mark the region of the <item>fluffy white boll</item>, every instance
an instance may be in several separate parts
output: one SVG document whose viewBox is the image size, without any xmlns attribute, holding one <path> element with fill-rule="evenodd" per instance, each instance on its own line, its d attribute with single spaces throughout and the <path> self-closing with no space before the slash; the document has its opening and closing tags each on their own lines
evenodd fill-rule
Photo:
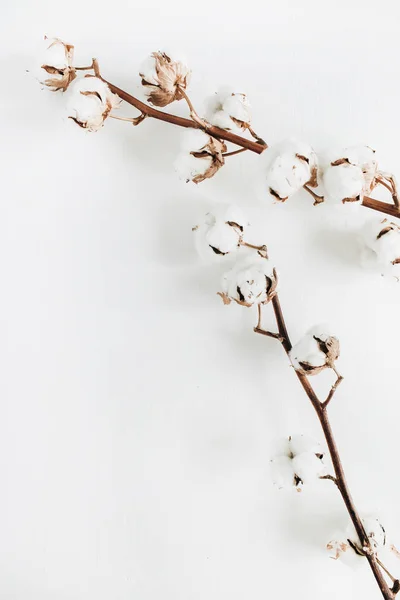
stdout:
<svg viewBox="0 0 400 600">
<path fill-rule="evenodd" d="M 76 76 L 75 70 L 72 65 L 73 61 L 74 46 L 65 43 L 61 40 L 57 38 L 50 40 L 45 38 L 47 47 L 42 58 L 41 69 L 49 76 L 43 83 L 53 91 L 65 91 Z"/>
<path fill-rule="evenodd" d="M 331 365 L 339 356 L 339 343 L 336 337 L 329 333 L 329 328 L 325 325 L 317 325 L 312 328 L 295 344 L 290 352 L 290 359 L 295 369 L 310 375 L 316 374 L 326 367 Z"/>
<path fill-rule="evenodd" d="M 177 172 L 179 177 L 187 182 L 191 181 L 198 183 L 213 176 L 224 164 L 224 159 L 223 154 L 226 150 L 225 144 L 198 129 L 191 129 L 183 132 L 181 143 L 180 152 L 174 163 L 174 167 Z"/>
<path fill-rule="evenodd" d="M 387 219 L 381 220 L 377 218 L 366 223 L 362 232 L 362 239 L 365 249 L 371 253 L 374 259 L 379 265 L 391 267 L 400 264 L 400 228 L 397 224 L 389 222 Z"/>
<path fill-rule="evenodd" d="M 273 146 L 264 151 L 261 156 L 263 183 L 270 195 L 275 199 L 283 202 L 299 190 L 306 184 L 316 187 L 317 181 L 317 157 L 312 147 L 307 144 L 290 139 Z"/>
<path fill-rule="evenodd" d="M 375 176 L 377 169 L 377 163 L 374 150 L 367 146 L 353 146 L 335 154 L 329 164 L 324 168 L 323 179 L 326 195 L 330 200 L 338 202 L 361 202 L 364 196 L 372 190 L 375 184 Z"/>
<path fill-rule="evenodd" d="M 99 130 L 112 109 L 118 108 L 120 101 L 119 97 L 111 92 L 107 84 L 97 77 L 84 77 L 84 78 L 76 80 L 71 88 L 68 109 L 69 117 L 74 120 L 77 124 L 91 132 Z"/>
<path fill-rule="evenodd" d="M 238 131 L 244 129 L 249 125 L 251 120 L 250 105 L 246 95 L 241 93 L 236 93 L 228 88 L 222 88 L 206 101 L 206 118 L 211 124 L 223 129 Z"/>
<path fill-rule="evenodd" d="M 217 206 L 210 212 L 206 214 L 203 222 L 193 228 L 197 252 L 202 259 L 210 260 L 217 260 L 226 255 L 237 251 L 243 236 L 243 232 L 247 222 L 240 209 L 234 206 L 222 207 Z"/>
<path fill-rule="evenodd" d="M 268 302 L 273 296 L 277 288 L 277 282 L 273 267 L 268 259 L 255 252 L 243 259 L 239 260 L 231 270 L 224 274 L 222 281 L 222 297 L 227 304 L 232 300 L 244 306 L 250 307 L 256 304 L 263 304 Z"/>
<path fill-rule="evenodd" d="M 141 65 L 139 73 L 142 79 L 142 83 L 145 87 L 149 102 L 156 106 L 163 107 L 176 100 L 181 100 L 184 96 L 181 90 L 185 90 L 189 82 L 191 72 L 184 59 L 181 60 L 176 57 L 172 57 L 171 53 L 163 51 L 158 51 L 151 54 Z"/>
<path fill-rule="evenodd" d="M 350 566 L 356 566 L 362 562 L 363 554 L 363 549 L 353 524 L 351 521 L 345 530 L 336 532 L 328 543 L 327 547 L 330 557 L 336 560 L 339 559 Z M 370 543 L 372 552 L 376 554 L 385 550 L 388 546 L 387 536 L 384 528 L 379 519 L 373 515 L 365 515 L 361 520 Z"/>
<path fill-rule="evenodd" d="M 273 482 L 279 489 L 297 489 L 299 492 L 304 484 L 311 484 L 326 474 L 326 467 L 323 461 L 323 452 L 320 444 L 308 436 L 300 435 L 294 435 L 279 441 L 276 446 L 274 456 L 271 460 L 271 469 Z"/>
</svg>

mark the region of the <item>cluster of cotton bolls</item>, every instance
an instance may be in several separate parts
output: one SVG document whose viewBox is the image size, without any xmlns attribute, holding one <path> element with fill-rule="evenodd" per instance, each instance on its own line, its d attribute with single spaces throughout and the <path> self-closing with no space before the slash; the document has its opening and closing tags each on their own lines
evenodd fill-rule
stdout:
<svg viewBox="0 0 400 600">
<path fill-rule="evenodd" d="M 274 455 L 271 461 L 271 469 L 273 482 L 279 489 L 283 489 L 301 491 L 304 484 L 311 484 L 327 474 L 326 466 L 324 463 L 324 453 L 320 444 L 311 438 L 302 434 L 287 437 L 278 441 L 276 444 Z"/>
<path fill-rule="evenodd" d="M 314 204 L 319 204 L 326 199 L 334 202 L 360 204 L 372 191 L 378 184 L 382 185 L 390 191 L 393 197 L 397 197 L 396 183 L 392 175 L 378 170 L 378 164 L 375 152 L 372 148 L 363 145 L 353 146 L 326 154 L 328 158 L 319 159 L 312 147 L 293 138 L 276 144 L 265 150 L 261 157 L 261 183 L 263 191 L 267 191 L 272 198 L 280 202 L 284 202 L 292 195 L 304 188 L 314 197 Z M 322 196 L 317 196 L 312 189 L 321 185 Z"/>
<path fill-rule="evenodd" d="M 367 552 L 377 555 L 387 551 L 397 552 L 394 546 L 389 543 L 385 529 L 378 518 L 374 515 L 365 515 L 361 520 L 366 534 L 369 541 L 370 548 L 362 548 L 356 531 L 351 521 L 344 530 L 335 532 L 326 547 L 331 558 L 335 560 L 339 559 L 349 566 L 357 566 L 362 563 L 362 559 Z"/>
<path fill-rule="evenodd" d="M 266 246 L 252 246 L 245 242 L 243 238 L 245 230 L 249 225 L 241 210 L 233 206 L 224 207 L 220 206 L 205 215 L 204 220 L 193 228 L 195 239 L 196 248 L 201 258 L 207 260 L 220 259 L 228 255 L 236 254 L 236 261 L 232 268 L 223 274 L 221 282 L 221 290 L 219 294 L 226 305 L 233 301 L 240 305 L 247 307 L 268 303 L 276 294 L 278 282 L 277 273 L 271 262 L 268 258 Z"/>
</svg>

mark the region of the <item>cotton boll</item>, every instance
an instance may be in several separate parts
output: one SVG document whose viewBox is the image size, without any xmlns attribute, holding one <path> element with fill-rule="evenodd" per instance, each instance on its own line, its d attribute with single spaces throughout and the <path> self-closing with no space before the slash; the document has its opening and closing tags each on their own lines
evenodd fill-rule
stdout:
<svg viewBox="0 0 400 600">
<path fill-rule="evenodd" d="M 205 177 L 207 171 L 211 168 L 212 162 L 212 157 L 208 156 L 200 158 L 197 158 L 190 154 L 181 154 L 175 159 L 174 166 L 179 178 L 187 182 L 192 181 L 199 177 Z"/>
<path fill-rule="evenodd" d="M 374 150 L 367 146 L 352 146 L 345 149 L 332 155 L 329 164 L 324 168 L 323 181 L 327 197 L 333 201 L 347 203 L 361 202 L 364 196 L 372 190 L 376 183 L 375 178 L 377 170 L 377 163 Z"/>
<path fill-rule="evenodd" d="M 176 100 L 180 100 L 184 98 L 181 90 L 186 90 L 190 77 L 190 70 L 186 64 L 176 58 L 173 58 L 166 52 L 159 51 L 154 53 L 143 62 L 140 69 L 139 74 L 142 79 L 142 83 L 146 90 L 149 102 L 158 107 L 164 107 Z"/>
<path fill-rule="evenodd" d="M 222 281 L 222 297 L 224 302 L 228 303 L 232 300 L 243 306 L 249 307 L 255 304 L 263 304 L 269 302 L 276 293 L 277 285 L 277 280 L 270 261 L 256 253 L 237 262 L 233 269 L 224 274 Z"/>
<path fill-rule="evenodd" d="M 327 197 L 333 201 L 338 202 L 342 202 L 347 199 L 351 199 L 355 202 L 362 201 L 365 181 L 363 172 L 360 166 L 344 163 L 344 164 L 335 166 L 330 165 L 324 172 L 323 179 L 324 186 Z"/>
<path fill-rule="evenodd" d="M 180 178 L 195 183 L 199 183 L 208 178 L 210 178 L 223 166 L 225 162 L 223 154 L 226 150 L 226 144 L 198 129 L 185 131 L 181 140 L 181 151 L 174 163 L 174 166 Z"/>
<path fill-rule="evenodd" d="M 373 515 L 364 515 L 361 520 L 370 543 L 372 551 L 376 553 L 383 549 L 386 545 L 387 541 L 386 533 L 384 528 L 377 517 Z M 350 522 L 346 530 L 346 536 L 356 547 L 360 547 L 360 541 L 354 527 L 353 523 Z"/>
<path fill-rule="evenodd" d="M 73 60 L 74 46 L 65 43 L 61 40 L 57 38 L 50 40 L 45 39 L 48 45 L 43 58 L 41 69 L 50 76 L 43 82 L 47 87 L 53 91 L 61 91 L 65 92 L 76 76 L 76 72 L 72 65 Z"/>
<path fill-rule="evenodd" d="M 376 262 L 380 265 L 390 267 L 397 266 L 400 262 L 400 228 L 397 224 L 389 222 L 387 219 L 382 220 L 374 219 L 366 223 L 362 231 L 362 239 L 364 246 L 372 252 Z"/>
<path fill-rule="evenodd" d="M 316 481 L 322 476 L 326 474 L 326 467 L 323 461 L 323 453 L 320 444 L 308 436 L 300 435 L 294 435 L 284 439 L 275 444 L 275 454 L 271 461 L 272 475 L 274 484 L 281 488 L 297 488 L 299 491 L 304 484 L 310 484 Z"/>
<path fill-rule="evenodd" d="M 354 569 L 359 568 L 363 564 L 364 558 L 355 552 L 348 542 L 343 531 L 342 532 L 338 531 L 333 534 L 332 539 L 328 543 L 326 547 L 330 558 L 334 560 L 339 560 L 347 566 Z"/>
<path fill-rule="evenodd" d="M 211 124 L 220 128 L 239 132 L 249 126 L 251 119 L 250 108 L 250 104 L 245 94 L 233 92 L 230 88 L 223 87 L 206 101 L 206 118 Z"/>
<path fill-rule="evenodd" d="M 206 259 L 218 260 L 222 258 L 226 255 L 237 251 L 241 242 L 244 228 L 247 223 L 241 211 L 237 207 L 232 206 L 228 207 L 217 207 L 205 216 L 204 222 L 193 228 L 195 236 L 196 249 L 201 258 Z"/>
<path fill-rule="evenodd" d="M 327 332 L 322 330 L 322 326 L 317 326 L 310 329 L 293 347 L 289 354 L 292 364 L 297 371 L 307 375 L 316 375 L 326 368 L 334 368 L 334 362 L 339 358 L 340 352 L 339 340 L 334 336 Z"/>
<path fill-rule="evenodd" d="M 304 452 L 298 455 L 293 458 L 293 468 L 298 477 L 299 477 L 305 485 L 313 482 L 320 477 L 326 474 L 326 467 L 321 458 L 317 457 L 313 452 Z"/>
<path fill-rule="evenodd" d="M 271 196 L 275 199 L 283 202 L 300 189 L 307 183 L 313 186 L 316 186 L 317 170 L 317 157 L 311 146 L 295 140 L 287 140 L 269 148 L 261 154 L 262 173 L 264 181 L 264 185 Z"/>
<path fill-rule="evenodd" d="M 111 110 L 118 107 L 120 103 L 118 96 L 112 93 L 107 84 L 97 77 L 88 76 L 75 81 L 71 87 L 68 105 L 68 113 L 70 118 L 74 120 L 77 124 L 91 132 L 96 131 L 102 127 Z"/>
</svg>

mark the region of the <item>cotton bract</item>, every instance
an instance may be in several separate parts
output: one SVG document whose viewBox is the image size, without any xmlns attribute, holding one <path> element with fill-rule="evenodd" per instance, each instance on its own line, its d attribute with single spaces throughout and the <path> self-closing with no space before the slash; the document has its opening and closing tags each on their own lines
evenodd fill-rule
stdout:
<svg viewBox="0 0 400 600">
<path fill-rule="evenodd" d="M 376 184 L 375 177 L 377 170 L 377 163 L 374 150 L 367 146 L 353 146 L 344 150 L 333 158 L 328 166 L 324 169 L 323 178 L 324 185 L 327 196 L 334 201 L 339 201 L 343 203 L 352 202 L 361 202 L 364 196 L 370 193 Z"/>
<path fill-rule="evenodd" d="M 218 170 L 224 165 L 225 161 L 223 154 L 226 150 L 226 145 L 221 141 L 207 134 L 202 131 L 193 129 L 184 132 L 181 143 L 181 151 L 174 164 L 180 178 L 186 181 L 191 181 L 197 184 L 208 178 L 213 177 Z"/>
<path fill-rule="evenodd" d="M 96 131 L 101 128 L 113 108 L 117 108 L 121 102 L 118 96 L 112 93 L 107 84 L 100 79 L 96 77 L 87 76 L 74 82 L 71 88 L 71 95 L 69 103 L 69 117 L 77 123 L 81 127 L 91 131 Z"/>
<path fill-rule="evenodd" d="M 277 277 L 276 272 L 269 260 L 260 252 L 255 252 L 243 259 L 239 260 L 231 270 L 224 274 L 222 281 L 222 292 L 220 294 L 225 304 L 229 304 L 232 300 L 243 306 L 249 307 L 258 304 L 264 304 L 270 301 L 276 293 L 277 287 Z"/>
<path fill-rule="evenodd" d="M 283 202 L 299 190 L 306 184 L 312 187 L 317 187 L 317 157 L 311 146 L 295 140 L 286 140 L 267 149 L 261 156 L 263 181 L 270 195 L 277 200 Z"/>
<path fill-rule="evenodd" d="M 383 220 L 374 220 L 366 223 L 362 235 L 365 246 L 373 253 L 378 263 L 382 265 L 390 266 L 400 264 L 400 226 L 385 219 Z"/>
<path fill-rule="evenodd" d="M 271 460 L 271 464 L 272 478 L 275 485 L 281 489 L 296 489 L 300 491 L 303 485 L 313 483 L 321 477 L 326 474 L 326 467 L 323 461 L 324 454 L 319 443 L 307 436 L 303 435 L 295 435 L 283 439 L 277 444 L 276 453 Z"/>
<path fill-rule="evenodd" d="M 41 67 L 47 74 L 52 76 L 46 79 L 43 83 L 53 91 L 65 91 L 76 76 L 76 72 L 72 65 L 74 50 L 74 45 L 67 44 L 57 38 L 51 40 L 47 40 L 50 44 L 45 52 L 44 61 Z"/>
<path fill-rule="evenodd" d="M 217 259 L 231 253 L 236 252 L 239 247 L 243 237 L 243 232 L 247 222 L 240 209 L 232 206 L 221 208 L 217 207 L 211 212 L 206 214 L 203 222 L 193 228 L 195 238 L 196 248 L 201 258 L 207 259 Z"/>
<path fill-rule="evenodd" d="M 366 515 L 361 520 L 369 541 L 371 548 L 363 547 L 362 546 L 352 522 L 350 522 L 345 531 L 337 532 L 332 539 L 327 545 L 327 549 L 331 558 L 336 560 L 340 559 L 349 564 L 356 564 L 357 558 L 361 558 L 368 552 L 376 554 L 385 549 L 388 545 L 387 536 L 384 528 L 379 519 L 372 515 Z"/>
<path fill-rule="evenodd" d="M 250 105 L 246 95 L 242 93 L 236 93 L 227 88 L 222 88 L 208 99 L 206 105 L 206 119 L 213 125 L 222 129 L 238 131 L 248 128 L 251 120 Z"/>
<path fill-rule="evenodd" d="M 174 59 L 165 52 L 153 52 L 142 64 L 139 75 L 142 79 L 142 83 L 145 87 L 149 102 L 156 106 L 163 107 L 176 100 L 181 100 L 184 96 L 181 91 L 186 89 L 190 78 L 190 70 L 184 61 Z"/>
<path fill-rule="evenodd" d="M 315 326 L 308 331 L 290 351 L 290 359 L 295 369 L 300 372 L 307 375 L 316 375 L 324 369 L 328 367 L 334 367 L 334 362 L 338 359 L 340 352 L 339 340 L 326 331 L 326 326 Z"/>
</svg>

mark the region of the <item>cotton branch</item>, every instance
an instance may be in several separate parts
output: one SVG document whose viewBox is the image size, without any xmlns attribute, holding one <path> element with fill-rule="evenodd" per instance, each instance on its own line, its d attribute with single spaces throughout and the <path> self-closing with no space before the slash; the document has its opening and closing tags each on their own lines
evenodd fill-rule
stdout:
<svg viewBox="0 0 400 600">
<path fill-rule="evenodd" d="M 294 370 L 316 413 L 322 428 L 329 451 L 335 474 L 335 478 L 325 477 L 334 480 L 339 490 L 356 531 L 362 548 L 371 549 L 364 553 L 379 587 L 384 600 L 393 600 L 398 590 L 391 589 L 386 582 L 383 575 L 377 558 L 372 551 L 369 540 L 351 495 L 347 482 L 339 453 L 328 416 L 327 406 L 332 398 L 333 394 L 341 380 L 339 377 L 330 395 L 325 402 L 321 402 L 314 390 L 307 376 L 299 371 Z M 276 294 L 272 299 L 272 304 L 280 340 L 288 357 L 292 347 L 279 299 Z M 269 334 L 256 328 L 255 332 L 265 335 Z"/>
</svg>

